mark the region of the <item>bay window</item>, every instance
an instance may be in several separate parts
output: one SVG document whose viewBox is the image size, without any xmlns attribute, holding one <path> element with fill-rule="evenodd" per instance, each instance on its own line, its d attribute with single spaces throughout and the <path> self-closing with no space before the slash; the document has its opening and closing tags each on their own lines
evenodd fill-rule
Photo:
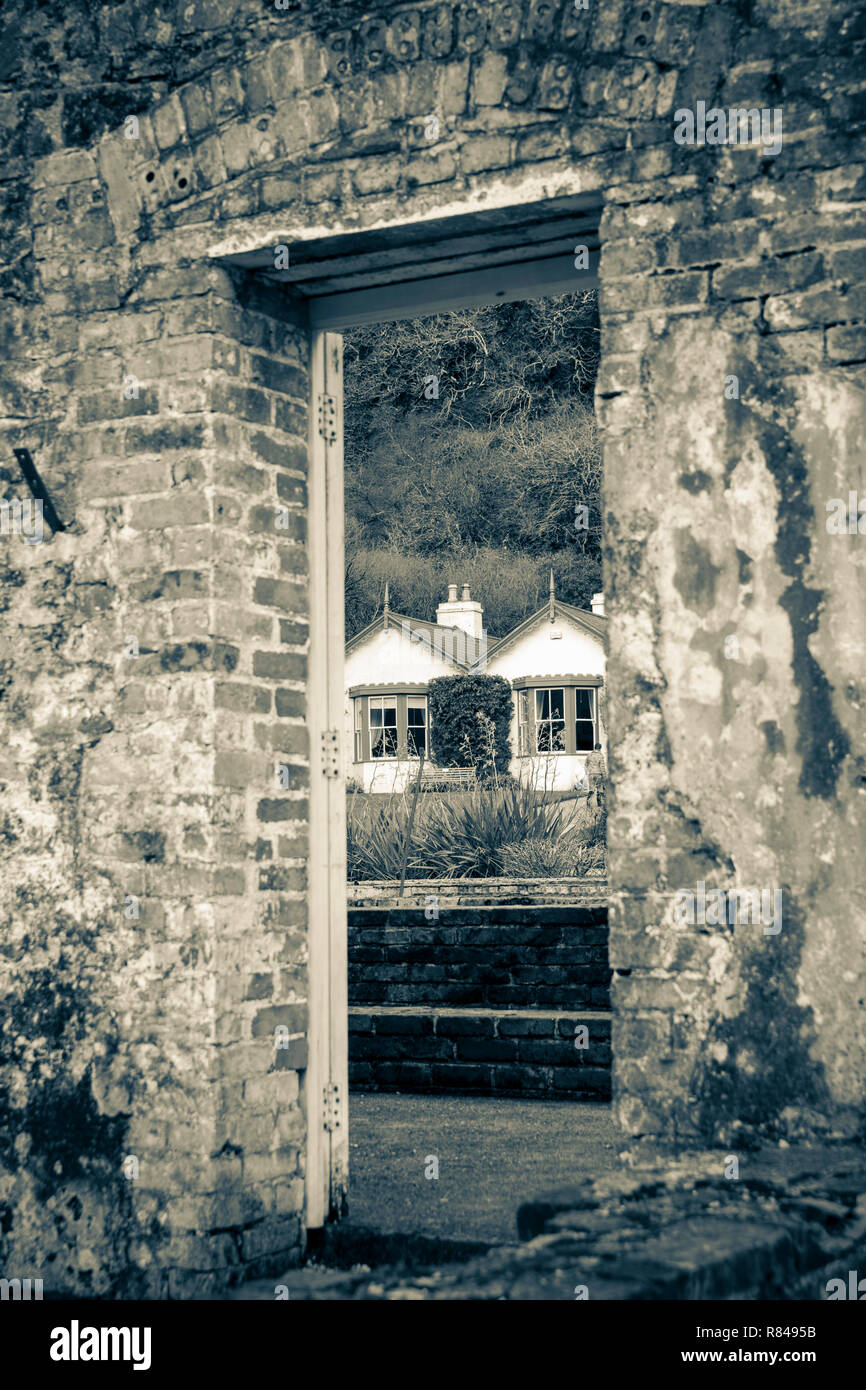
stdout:
<svg viewBox="0 0 866 1390">
<path fill-rule="evenodd" d="M 363 760 L 362 750 L 363 744 L 363 730 L 362 709 L 361 700 L 355 699 L 352 701 L 354 713 L 354 761 L 359 762 Z"/>
<path fill-rule="evenodd" d="M 534 751 L 533 747 L 534 731 L 530 713 L 529 704 L 532 692 L 526 689 L 522 689 L 517 692 L 518 716 L 518 751 L 520 756 L 525 756 L 530 754 Z"/>
<path fill-rule="evenodd" d="M 361 688 L 349 692 L 353 703 L 354 741 L 354 757 L 356 762 L 430 757 L 429 722 L 426 692 L 404 688 L 384 693 Z"/>
<path fill-rule="evenodd" d="M 535 690 L 535 707 L 536 751 L 540 753 L 564 752 L 566 748 L 565 725 L 565 690 L 561 688 L 543 688 Z"/>
<path fill-rule="evenodd" d="M 591 688 L 579 687 L 574 689 L 575 705 L 575 752 L 592 751 L 597 741 L 596 730 L 596 705 L 597 691 Z"/>
<path fill-rule="evenodd" d="M 562 753 L 572 754 L 592 751 L 599 742 L 598 709 L 598 689 L 601 679 L 583 678 L 588 682 L 579 684 L 562 679 L 543 685 L 521 680 L 515 683 L 519 756 L 532 756 Z"/>
</svg>

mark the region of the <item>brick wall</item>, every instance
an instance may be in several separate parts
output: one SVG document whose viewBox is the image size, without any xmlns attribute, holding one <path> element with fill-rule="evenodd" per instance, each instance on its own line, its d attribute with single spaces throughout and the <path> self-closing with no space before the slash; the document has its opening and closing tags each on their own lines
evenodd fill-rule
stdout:
<svg viewBox="0 0 866 1390">
<path fill-rule="evenodd" d="M 541 905 L 438 906 L 432 922 L 421 908 L 354 907 L 349 910 L 349 1078 L 353 1089 L 487 1094 L 555 1099 L 609 1100 L 611 1081 L 611 1029 L 606 907 L 562 903 Z M 506 897 L 510 886 L 501 880 L 493 890 Z M 364 896 L 370 885 L 355 885 L 355 896 Z M 462 895 L 453 883 L 447 886 L 455 898 Z M 587 1029 L 576 1045 L 580 1025 Z"/>
<path fill-rule="evenodd" d="M 351 909 L 349 913 L 349 998 L 351 1004 L 422 1004 L 527 1009 L 609 1009 L 609 987 L 607 909 L 560 906 L 533 907 L 442 908 L 436 922 L 427 921 L 424 910 Z"/>
<path fill-rule="evenodd" d="M 10 449 L 29 447 L 68 531 L 37 547 L 2 538 L 0 803 L 5 989 L 5 1268 L 54 1265 L 58 1287 L 85 1292 L 216 1283 L 246 1262 L 296 1250 L 301 1120 L 293 1099 L 304 1035 L 303 785 L 274 792 L 274 753 L 303 768 L 303 537 L 257 529 L 280 486 L 293 514 L 301 512 L 307 338 L 250 284 L 217 268 L 222 252 L 581 192 L 603 199 L 600 418 L 604 430 L 606 590 L 609 617 L 610 833 L 617 1110 L 628 1135 L 730 1141 L 745 1131 L 851 1133 L 862 1122 L 866 1065 L 861 999 L 866 960 L 859 903 L 863 792 L 864 585 L 859 536 L 826 531 L 826 502 L 859 487 L 864 423 L 864 15 L 858 0 L 602 3 L 391 4 L 294 0 L 289 9 L 199 0 L 154 19 L 149 3 L 36 9 L 22 1 L 6 7 L 0 55 L 3 489 L 26 497 Z M 672 113 L 701 101 L 783 108 L 783 151 L 675 144 Z M 671 898 L 697 882 L 784 890 L 783 931 L 677 926 Z M 266 1047 L 274 1008 L 297 1039 L 278 1075 Z M 117 1178 L 127 1155 L 142 1158 L 140 1180 Z M 122 916 L 128 894 L 141 898 L 138 922 Z M 138 636 L 144 655 L 124 657 L 126 636 Z M 423 133 L 431 112 L 441 121 L 435 142 Z"/>
<path fill-rule="evenodd" d="M 3 1123 L 12 1168 L 10 1258 L 24 1249 L 57 1286 L 126 1294 L 208 1293 L 229 1277 L 278 1265 L 299 1245 L 303 1194 L 299 1073 L 306 1063 L 305 890 L 307 753 L 305 728 L 306 562 L 304 527 L 306 440 L 306 341 L 273 293 L 239 298 L 228 274 L 203 268 L 197 280 L 158 272 L 141 278 L 124 310 L 93 310 L 76 322 L 78 347 L 56 368 L 73 403 L 44 468 L 71 531 L 50 546 L 18 546 L 11 576 L 11 641 L 4 647 L 7 681 L 2 803 L 11 927 L 6 984 L 13 1002 L 7 1025 L 20 1050 L 20 1068 Z M 82 1205 L 87 1230 L 109 1218 L 111 1239 L 96 1265 L 78 1249 L 82 1230 L 67 1214 Z M 29 1211 L 41 1191 L 53 1221 Z M 289 1047 L 273 1048 L 277 1025 L 288 1027 Z M 288 788 L 277 782 L 276 763 L 288 767 Z"/>
<path fill-rule="evenodd" d="M 454 1010 L 433 1008 L 423 1014 L 355 1007 L 349 1017 L 350 1082 L 354 1090 L 478 1094 L 560 1100 L 604 1101 L 610 1099 L 610 1018 L 600 1014 L 580 1016 L 538 1011 L 482 1013 L 469 1007 Z M 587 1027 L 586 1046 L 575 1048 L 575 1029 L 581 1022 Z"/>
</svg>

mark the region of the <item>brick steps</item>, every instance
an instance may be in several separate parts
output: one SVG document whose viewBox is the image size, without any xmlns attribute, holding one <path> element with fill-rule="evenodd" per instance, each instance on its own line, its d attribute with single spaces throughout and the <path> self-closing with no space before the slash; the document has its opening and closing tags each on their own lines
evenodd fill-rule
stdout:
<svg viewBox="0 0 866 1390">
<path fill-rule="evenodd" d="M 610 1007 L 607 906 L 545 905 L 536 906 L 440 907 L 436 921 L 428 921 L 422 909 L 350 908 L 348 916 L 349 1002 L 354 1005 L 426 1005 L 434 1009 L 458 1006 L 497 1009 L 604 1009 Z"/>
<path fill-rule="evenodd" d="M 483 1094 L 600 1100 L 610 1097 L 610 1029 L 607 907 L 597 903 L 450 905 L 433 893 L 425 911 L 417 906 L 368 906 L 349 909 L 350 1083 L 354 1089 Z M 582 1023 L 589 1028 L 589 1047 L 575 1048 L 575 1028 Z"/>
<path fill-rule="evenodd" d="M 354 1090 L 490 1094 L 568 1100 L 607 1100 L 610 1096 L 610 1013 L 603 1010 L 556 1010 L 368 1004 L 349 1008 L 349 1081 Z M 575 1048 L 575 1030 L 580 1024 L 588 1028 L 588 1047 Z"/>
</svg>

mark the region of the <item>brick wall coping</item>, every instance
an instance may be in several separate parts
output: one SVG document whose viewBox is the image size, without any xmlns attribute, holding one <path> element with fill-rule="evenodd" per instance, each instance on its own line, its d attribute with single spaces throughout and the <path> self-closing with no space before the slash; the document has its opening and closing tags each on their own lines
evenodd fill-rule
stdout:
<svg viewBox="0 0 866 1390">
<path fill-rule="evenodd" d="M 348 883 L 348 905 L 350 909 L 368 906 L 424 907 L 429 896 L 436 896 L 441 906 L 510 905 L 516 906 L 561 903 L 592 905 L 608 902 L 608 882 L 606 878 L 588 875 L 580 878 L 538 879 L 489 878 L 472 880 L 412 880 L 406 883 L 401 897 L 398 880 L 354 883 Z"/>
</svg>

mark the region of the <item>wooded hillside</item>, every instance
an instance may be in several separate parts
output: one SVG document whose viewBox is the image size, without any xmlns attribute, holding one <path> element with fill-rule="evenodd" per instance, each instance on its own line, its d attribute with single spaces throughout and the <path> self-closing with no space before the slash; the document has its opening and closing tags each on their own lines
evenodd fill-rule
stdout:
<svg viewBox="0 0 866 1390">
<path fill-rule="evenodd" d="M 432 620 L 448 582 L 467 583 L 485 609 L 485 625 L 491 637 L 503 634 L 544 603 L 552 566 L 559 598 L 584 608 L 600 585 L 600 455 L 592 399 L 599 349 L 596 294 L 591 291 L 557 298 L 474 309 L 424 319 L 366 326 L 345 334 L 345 414 L 347 546 L 346 599 L 349 637 L 380 613 L 387 579 L 393 609 Z"/>
</svg>

